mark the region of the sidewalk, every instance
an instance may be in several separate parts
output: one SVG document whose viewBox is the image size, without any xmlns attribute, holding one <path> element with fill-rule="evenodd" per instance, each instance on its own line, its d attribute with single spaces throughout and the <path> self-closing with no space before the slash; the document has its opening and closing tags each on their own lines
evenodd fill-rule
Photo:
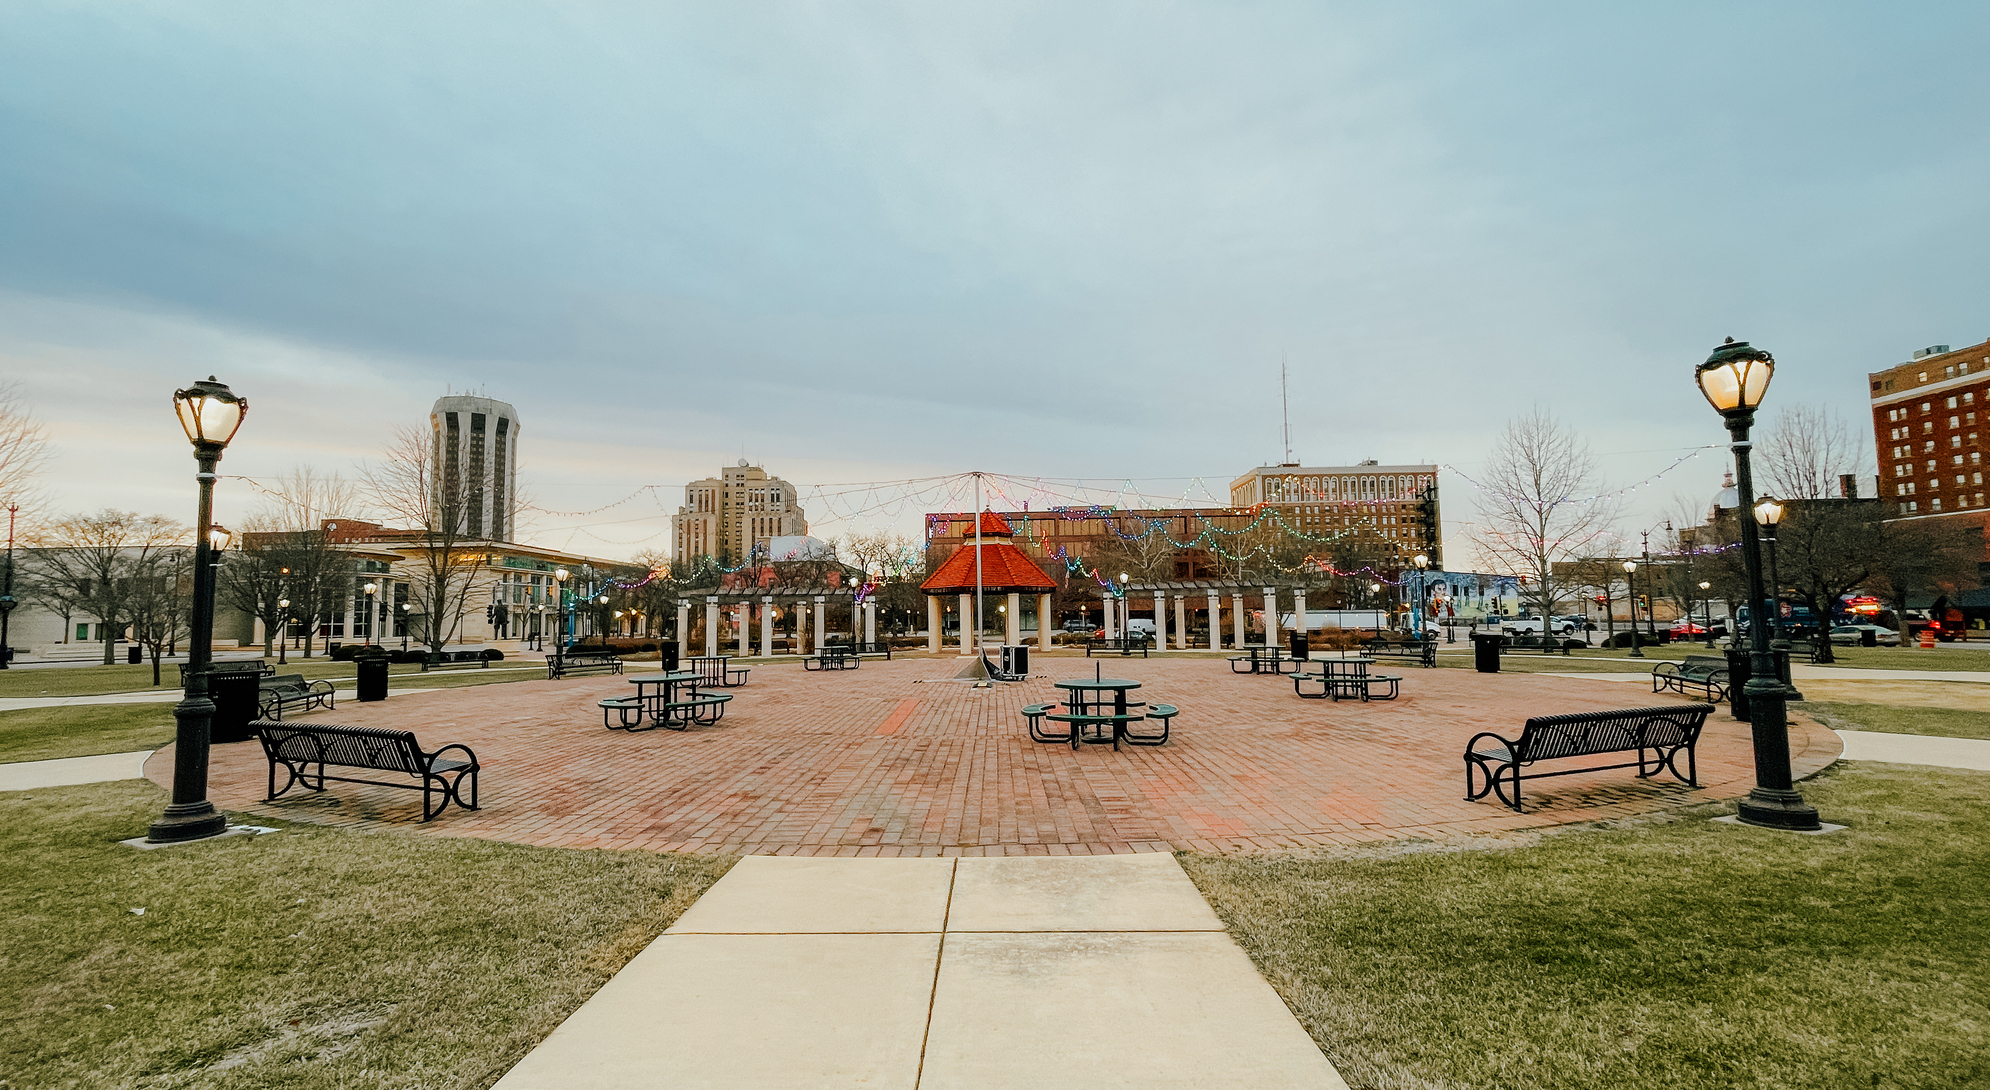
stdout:
<svg viewBox="0 0 1990 1090">
<path fill-rule="evenodd" d="M 78 785 L 127 779 L 143 778 L 142 765 L 153 751 L 129 752 L 28 762 L 0 763 L 0 792 Z"/>
<path fill-rule="evenodd" d="M 1990 740 L 1970 739 L 1838 729 L 1837 733 L 1844 742 L 1843 759 L 1927 765 L 1968 770 L 1990 771 Z"/>
<path fill-rule="evenodd" d="M 878 859 L 747 857 L 495 1085 L 498 1090 L 631 1090 L 654 1087 L 717 1088 L 876 1087 L 897 1090 L 1306 1087 L 1345 1090 L 1345 1084 L 1215 916 L 1170 854 L 1149 853 L 1101 857 Z"/>
</svg>

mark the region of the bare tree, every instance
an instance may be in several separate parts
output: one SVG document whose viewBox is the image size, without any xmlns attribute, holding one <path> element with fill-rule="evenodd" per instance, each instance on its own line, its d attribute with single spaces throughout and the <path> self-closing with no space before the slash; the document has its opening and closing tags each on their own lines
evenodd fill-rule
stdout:
<svg viewBox="0 0 1990 1090">
<path fill-rule="evenodd" d="M 465 525 L 453 490 L 441 489 L 435 475 L 428 432 L 402 426 L 381 458 L 362 470 L 362 490 L 375 508 L 389 520 L 400 524 L 413 535 L 406 545 L 416 554 L 417 573 L 411 585 L 411 602 L 418 616 L 410 617 L 411 627 L 419 627 L 421 641 L 435 654 L 460 631 L 469 593 L 477 573 L 485 567 L 488 552 L 465 535 Z"/>
<path fill-rule="evenodd" d="M 126 603 L 132 641 L 148 649 L 155 687 L 161 685 L 161 659 L 166 647 L 189 635 L 193 594 L 192 550 L 183 546 L 156 551 L 134 567 Z"/>
<path fill-rule="evenodd" d="M 1952 518 L 1906 520 L 1887 524 L 1887 543 L 1877 576 L 1871 583 L 1874 592 L 1883 596 L 1898 617 L 1904 619 L 1910 596 L 1922 591 L 1951 597 L 1980 585 L 1979 566 L 1984 554 L 1983 527 Z"/>
<path fill-rule="evenodd" d="M 48 446 L 42 426 L 32 416 L 17 382 L 0 382 L 0 513 L 17 506 L 31 522 L 44 500 L 40 479 L 48 458 Z"/>
<path fill-rule="evenodd" d="M 189 528 L 166 517 L 105 509 L 94 514 L 66 516 L 46 523 L 33 534 L 23 566 L 37 598 L 57 598 L 100 623 L 104 665 L 113 663 L 117 638 L 131 621 L 130 610 L 137 579 L 148 577 L 158 554 L 188 540 Z"/>
<path fill-rule="evenodd" d="M 1546 410 L 1539 407 L 1511 421 L 1493 450 L 1482 499 L 1484 522 L 1479 544 L 1495 568 L 1523 578 L 1522 598 L 1541 616 L 1553 615 L 1567 591 L 1555 565 L 1590 554 L 1615 520 L 1615 504 L 1598 497 L 1594 461 L 1586 442 L 1564 427 Z"/>
<path fill-rule="evenodd" d="M 1758 470 L 1769 490 L 1763 494 L 1783 499 L 1824 499 L 1839 496 L 1839 475 L 1855 473 L 1862 462 L 1863 445 L 1854 441 L 1853 432 L 1844 420 L 1823 406 L 1793 405 L 1779 409 L 1758 448 Z"/>
<path fill-rule="evenodd" d="M 242 552 L 223 567 L 218 591 L 237 607 L 265 622 L 265 654 L 292 616 L 300 621 L 305 632 L 304 655 L 311 658 L 317 629 L 326 618 L 341 616 L 352 601 L 354 581 L 351 558 L 326 529 L 327 524 L 356 515 L 363 504 L 357 486 L 336 474 L 328 474 L 307 465 L 299 465 L 277 478 L 245 525 Z M 277 604 L 288 599 L 288 608 Z"/>
</svg>

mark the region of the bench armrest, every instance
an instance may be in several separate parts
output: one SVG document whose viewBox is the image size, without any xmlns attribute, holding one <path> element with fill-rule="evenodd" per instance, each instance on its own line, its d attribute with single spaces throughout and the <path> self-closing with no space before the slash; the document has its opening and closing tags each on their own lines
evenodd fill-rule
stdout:
<svg viewBox="0 0 1990 1090">
<path fill-rule="evenodd" d="M 432 767 L 438 759 L 451 750 L 460 751 L 467 759 L 471 767 L 479 767 L 479 762 L 473 751 L 466 746 L 459 744 L 446 745 L 431 753 L 422 754 L 423 761 L 426 766 Z"/>
</svg>

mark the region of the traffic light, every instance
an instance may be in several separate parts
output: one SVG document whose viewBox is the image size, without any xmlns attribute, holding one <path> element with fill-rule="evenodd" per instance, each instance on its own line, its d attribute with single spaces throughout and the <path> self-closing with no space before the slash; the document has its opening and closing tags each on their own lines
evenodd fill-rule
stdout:
<svg viewBox="0 0 1990 1090">
<path fill-rule="evenodd" d="M 1432 566 L 1441 569 L 1440 544 L 1435 485 L 1429 485 L 1422 491 L 1417 507 L 1418 519 L 1426 547 L 1432 559 Z"/>
</svg>

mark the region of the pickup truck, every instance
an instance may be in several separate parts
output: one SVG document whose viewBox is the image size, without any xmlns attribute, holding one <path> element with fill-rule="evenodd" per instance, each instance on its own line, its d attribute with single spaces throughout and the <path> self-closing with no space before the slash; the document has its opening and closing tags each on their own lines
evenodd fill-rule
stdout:
<svg viewBox="0 0 1990 1090">
<path fill-rule="evenodd" d="M 1511 636 L 1530 634 L 1537 636 L 1552 634 L 1565 637 L 1572 636 L 1580 629 L 1580 622 L 1570 617 L 1551 618 L 1533 617 L 1506 618 L 1502 625 L 1504 633 Z"/>
</svg>

